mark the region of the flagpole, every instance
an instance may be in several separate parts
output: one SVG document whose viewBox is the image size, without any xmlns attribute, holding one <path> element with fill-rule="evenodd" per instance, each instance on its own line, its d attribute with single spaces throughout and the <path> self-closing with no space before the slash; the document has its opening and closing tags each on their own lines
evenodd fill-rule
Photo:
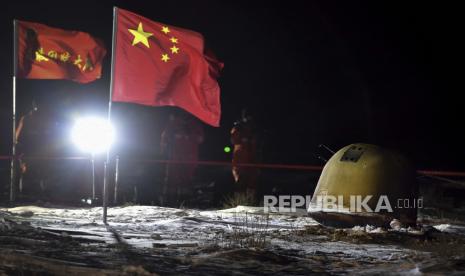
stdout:
<svg viewBox="0 0 465 276">
<path fill-rule="evenodd" d="M 115 53 L 116 38 L 117 18 L 117 7 L 113 7 L 113 19 L 112 40 L 112 44 L 111 65 L 110 88 L 109 93 L 108 116 L 108 122 L 111 123 L 111 119 L 112 97 L 114 85 L 113 80 L 114 73 Z M 104 172 L 103 195 L 103 223 L 107 225 L 107 217 L 108 195 L 109 167 L 110 159 L 110 148 L 108 148 L 107 153 L 106 161 L 104 165 Z"/>
<path fill-rule="evenodd" d="M 10 167 L 11 168 L 10 175 L 10 202 L 13 202 L 15 199 L 15 177 L 16 165 L 15 167 L 16 161 L 16 142 L 17 144 L 16 135 L 16 75 L 17 71 L 18 41 L 17 24 L 17 20 L 13 20 L 13 65 L 12 88 L 12 155 Z"/>
</svg>

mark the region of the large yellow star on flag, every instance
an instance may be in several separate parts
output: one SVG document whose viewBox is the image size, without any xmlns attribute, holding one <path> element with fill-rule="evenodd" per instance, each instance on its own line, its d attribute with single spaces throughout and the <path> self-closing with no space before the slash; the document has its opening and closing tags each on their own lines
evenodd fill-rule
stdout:
<svg viewBox="0 0 465 276">
<path fill-rule="evenodd" d="M 154 34 L 152 33 L 144 32 L 142 23 L 140 22 L 138 26 L 137 30 L 132 29 L 128 29 L 129 32 L 133 35 L 134 35 L 134 39 L 132 43 L 133 46 L 139 43 L 140 42 L 146 46 L 148 48 L 150 48 L 149 41 L 148 43 L 148 38 Z"/>
</svg>

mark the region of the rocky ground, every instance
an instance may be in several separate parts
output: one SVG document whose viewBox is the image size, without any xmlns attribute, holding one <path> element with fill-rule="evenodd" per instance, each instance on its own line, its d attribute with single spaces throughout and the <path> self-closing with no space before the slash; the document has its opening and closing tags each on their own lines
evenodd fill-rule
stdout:
<svg viewBox="0 0 465 276">
<path fill-rule="evenodd" d="M 347 229 L 338 229 L 321 226 L 305 214 L 263 214 L 261 208 L 245 207 L 240 206 L 232 209 L 204 211 L 189 209 L 178 209 L 150 206 L 130 206 L 108 208 L 108 226 L 101 223 L 102 208 L 76 208 L 22 206 L 13 208 L 0 208 L 0 274 L 72 275 L 77 274 L 106 275 L 251 275 L 264 274 L 287 275 L 307 275 L 311 273 L 332 274 L 465 274 L 465 226 L 459 221 L 441 221 L 429 220 L 422 229 L 385 229 L 368 226 L 358 226 Z"/>
</svg>

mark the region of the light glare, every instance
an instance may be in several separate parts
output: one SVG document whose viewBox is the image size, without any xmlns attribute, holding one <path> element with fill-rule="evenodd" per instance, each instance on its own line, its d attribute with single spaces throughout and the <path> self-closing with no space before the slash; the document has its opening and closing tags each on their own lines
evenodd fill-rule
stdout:
<svg viewBox="0 0 465 276">
<path fill-rule="evenodd" d="M 77 145 L 80 150 L 95 154 L 100 153 L 108 150 L 114 141 L 114 130 L 113 128 L 106 119 L 95 117 L 85 117 L 77 120 L 72 130 L 72 141 Z"/>
</svg>

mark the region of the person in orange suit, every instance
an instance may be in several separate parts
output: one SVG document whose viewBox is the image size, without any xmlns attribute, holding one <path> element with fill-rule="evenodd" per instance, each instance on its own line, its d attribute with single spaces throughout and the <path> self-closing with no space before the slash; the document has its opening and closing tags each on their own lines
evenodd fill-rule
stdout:
<svg viewBox="0 0 465 276">
<path fill-rule="evenodd" d="M 240 193 L 245 193 L 250 197 L 254 199 L 257 187 L 257 180 L 259 172 L 257 168 L 250 167 L 234 166 L 234 164 L 248 163 L 250 164 L 256 162 L 257 148 L 257 142 L 255 125 L 251 116 L 248 116 L 244 110 L 242 110 L 242 119 L 236 122 L 231 130 L 231 142 L 233 145 L 233 151 L 232 164 L 233 162 L 232 172 L 236 186 L 236 191 Z"/>
</svg>

